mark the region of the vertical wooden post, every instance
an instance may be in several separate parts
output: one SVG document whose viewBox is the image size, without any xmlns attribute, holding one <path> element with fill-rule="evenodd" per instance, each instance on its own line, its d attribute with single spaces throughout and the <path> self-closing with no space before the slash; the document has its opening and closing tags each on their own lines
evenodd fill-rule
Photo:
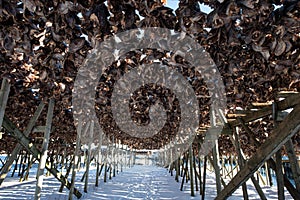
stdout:
<svg viewBox="0 0 300 200">
<path fill-rule="evenodd" d="M 127 167 L 128 163 L 128 148 L 126 145 L 125 154 L 125 167 Z"/>
<path fill-rule="evenodd" d="M 196 163 L 196 157 L 194 153 L 194 150 L 193 153 L 193 159 L 194 157 L 193 162 L 193 167 L 192 168 L 194 169 L 195 179 L 195 183 L 196 191 L 199 191 L 198 182 L 197 170 Z"/>
<path fill-rule="evenodd" d="M 179 157 L 175 162 L 175 168 L 176 172 L 175 179 L 176 182 L 179 182 L 179 167 L 178 169 Z"/>
<path fill-rule="evenodd" d="M 280 150 L 276 152 L 275 156 L 276 164 L 276 176 L 277 184 L 278 196 L 278 200 L 283 200 L 285 199 L 284 192 L 284 184 L 282 168 L 282 162 L 281 147 Z"/>
<path fill-rule="evenodd" d="M 96 177 L 96 181 L 95 186 L 98 187 L 99 183 L 99 175 L 100 177 L 99 171 L 100 169 L 101 155 L 102 139 L 102 132 L 99 133 L 99 138 L 97 152 L 97 164 Z"/>
<path fill-rule="evenodd" d="M 19 166 L 19 170 L 18 175 L 19 177 L 21 175 L 21 171 L 23 160 L 23 158 L 24 152 L 22 152 L 15 161 L 15 165 L 13 170 L 12 173 L 11 177 L 13 177 L 16 170 L 17 170 L 18 162 L 20 160 Z"/>
<path fill-rule="evenodd" d="M 282 153 L 282 148 L 281 148 L 276 152 L 275 156 L 276 164 L 276 169 L 275 173 L 276 173 L 277 186 L 278 198 L 279 200 L 283 200 L 285 199 L 284 192 L 284 181 L 282 169 L 282 156 L 281 151 Z M 276 102 L 273 102 L 272 107 L 273 120 L 274 128 L 277 128 L 277 114 L 278 114 L 277 110 L 277 106 Z"/>
<path fill-rule="evenodd" d="M 110 146 L 108 141 L 106 148 L 105 162 L 104 171 L 104 182 L 107 182 L 107 169 L 108 161 L 109 147 Z"/>
<path fill-rule="evenodd" d="M 219 156 L 218 143 L 218 139 L 216 139 L 215 142 L 215 146 L 214 146 L 212 151 L 213 159 L 213 166 L 215 170 L 216 180 L 216 184 L 217 194 L 219 194 L 221 190 L 221 178 L 220 171 L 219 160 L 220 160 Z M 211 125 L 212 127 L 216 127 L 216 121 L 215 110 L 212 109 L 211 112 Z"/>
<path fill-rule="evenodd" d="M 94 135 L 94 121 L 91 121 L 90 126 L 90 138 L 88 143 L 88 147 L 86 163 L 86 174 L 85 179 L 84 192 L 87 193 L 88 189 L 89 172 L 90 165 L 91 159 L 91 145 L 93 140 L 92 139 Z"/>
<path fill-rule="evenodd" d="M 192 143 L 189 149 L 189 157 L 190 173 L 190 180 L 191 192 L 191 196 L 195 196 L 194 191 L 194 186 L 193 171 L 193 154 Z"/>
<path fill-rule="evenodd" d="M 117 141 L 116 143 L 117 147 L 116 152 L 117 153 L 116 158 L 117 162 L 116 165 L 117 175 L 119 172 L 119 167 L 120 159 L 119 161 L 120 157 L 120 154 L 119 156 L 120 150 L 120 139 L 117 144 Z"/>
<path fill-rule="evenodd" d="M 104 166 L 105 164 L 104 169 L 104 182 L 107 182 L 107 162 L 105 162 Z"/>
<path fill-rule="evenodd" d="M 234 145 L 236 149 L 238 157 L 238 164 L 240 167 L 240 169 L 242 169 L 244 165 L 244 161 L 242 153 L 241 148 L 239 141 L 238 131 L 239 131 L 238 127 L 235 127 L 234 131 L 233 129 L 233 134 L 234 138 L 233 139 L 235 143 L 235 145 Z M 248 196 L 246 182 L 242 184 L 242 186 L 243 196 L 245 200 L 248 200 Z"/>
<path fill-rule="evenodd" d="M 67 169 L 65 176 L 65 178 L 68 178 L 69 174 L 71 171 L 73 163 L 73 161 L 75 157 L 72 157 L 71 161 L 70 159 L 70 163 Z M 59 191 L 60 192 L 62 192 L 65 185 L 62 183 L 61 184 Z"/>
<path fill-rule="evenodd" d="M 69 192 L 69 196 L 68 199 L 71 200 L 73 199 L 73 195 L 75 183 L 76 173 L 76 161 L 78 164 L 79 160 L 79 156 L 78 158 L 80 148 L 80 144 L 82 128 L 82 120 L 81 117 L 78 121 L 77 133 L 76 138 L 76 144 L 74 153 L 74 157 L 73 162 L 72 169 L 71 184 Z"/>
<path fill-rule="evenodd" d="M 5 78 L 3 78 L 1 86 L 0 95 L 0 129 L 2 126 L 3 119 L 5 112 L 5 110 L 7 103 L 10 90 L 10 84 L 9 84 L 7 79 Z"/>
<path fill-rule="evenodd" d="M 109 179 L 112 179 L 112 168 L 113 164 L 112 166 L 113 158 L 113 144 L 114 143 L 110 144 L 110 150 L 111 148 L 110 153 L 109 168 Z"/>
<path fill-rule="evenodd" d="M 116 170 L 116 144 L 114 136 L 113 135 L 113 140 L 112 151 L 112 155 L 113 169 L 113 177 L 117 176 L 116 175 L 115 170 L 116 172 L 115 168 Z"/>
<path fill-rule="evenodd" d="M 201 159 L 200 150 L 201 148 L 199 142 L 198 144 L 198 164 L 199 178 L 200 196 L 203 192 L 202 178 L 202 174 L 201 170 L 202 172 L 201 167 Z"/>
<path fill-rule="evenodd" d="M 121 154 L 121 172 L 123 172 L 124 158 L 123 154 L 123 150 L 124 148 L 122 143 Z M 121 145 L 121 140 L 119 144 Z"/>
<path fill-rule="evenodd" d="M 26 172 L 26 173 L 22 181 L 26 181 L 25 180 L 27 181 L 29 177 L 29 173 L 33 163 L 34 163 L 36 159 L 32 156 L 27 169 Z"/>
<path fill-rule="evenodd" d="M 230 167 L 231 173 L 231 177 L 234 177 L 234 173 L 233 160 L 234 155 L 230 155 Z"/>
<path fill-rule="evenodd" d="M 47 114 L 46 124 L 44 137 L 43 146 L 42 144 L 41 158 L 39 164 L 39 166 L 37 172 L 37 178 L 35 194 L 35 200 L 39 200 L 41 197 L 41 190 L 42 188 L 44 171 L 46 163 L 48 146 L 49 144 L 49 140 L 51 131 L 51 127 L 53 115 L 54 105 L 54 99 L 51 98 L 49 101 L 48 109 Z"/>
<path fill-rule="evenodd" d="M 23 180 L 24 175 L 28 168 L 29 168 L 30 162 L 30 154 L 26 153 L 22 164 L 22 171 L 20 175 L 18 176 L 20 176 L 19 181 L 20 182 L 24 181 Z M 26 159 L 27 161 L 28 165 L 27 163 L 27 168 L 25 168 L 26 166 Z"/>
<path fill-rule="evenodd" d="M 271 186 L 270 181 L 269 174 L 270 176 L 269 169 L 268 162 L 265 162 L 265 168 L 266 182 L 268 186 Z"/>
<path fill-rule="evenodd" d="M 207 164 L 207 154 L 204 158 L 204 162 L 203 177 L 203 184 L 202 189 L 203 187 L 202 194 L 201 193 L 202 196 L 202 200 L 205 200 L 205 193 L 206 179 Z"/>
<path fill-rule="evenodd" d="M 188 158 L 185 153 L 183 156 L 183 162 L 182 167 L 184 171 L 183 174 L 183 176 L 180 189 L 182 192 L 184 184 L 184 180 L 186 180 L 186 183 L 188 179 L 187 176 L 188 161 Z"/>
<path fill-rule="evenodd" d="M 291 139 L 289 139 L 285 145 L 286 149 L 289 159 L 291 166 L 291 168 L 297 191 L 300 191 L 300 170 L 296 154 L 295 152 L 293 143 Z"/>
</svg>

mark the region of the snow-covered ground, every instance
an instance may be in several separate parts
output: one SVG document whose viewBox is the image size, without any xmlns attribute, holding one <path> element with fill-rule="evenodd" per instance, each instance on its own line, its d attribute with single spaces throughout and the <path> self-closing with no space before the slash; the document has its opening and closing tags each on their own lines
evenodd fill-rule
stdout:
<svg viewBox="0 0 300 200">
<path fill-rule="evenodd" d="M 76 177 L 77 177 L 76 187 L 84 194 L 81 199 L 93 200 L 95 199 L 108 200 L 120 200 L 124 199 L 137 200 L 144 199 L 155 200 L 172 200 L 176 199 L 180 200 L 197 199 L 201 199 L 198 191 L 195 197 L 190 197 L 190 192 L 189 183 L 185 183 L 183 192 L 179 190 L 181 182 L 176 182 L 167 170 L 167 169 L 151 165 L 135 165 L 134 167 L 126 169 L 105 183 L 103 181 L 103 173 L 101 176 L 101 181 L 98 188 L 94 186 L 95 182 L 95 175 L 96 171 L 93 166 L 90 172 L 88 193 L 83 193 L 83 183 L 80 182 L 83 172 L 79 172 Z M 0 188 L 0 199 L 18 199 L 33 199 L 35 188 L 35 178 L 32 174 L 30 180 L 25 182 L 19 183 L 17 177 L 14 178 L 8 177 Z M 61 200 L 68 199 L 68 190 L 66 189 L 61 193 L 58 192 L 60 184 L 54 177 L 45 177 L 44 184 L 42 190 L 42 199 L 54 199 Z M 215 179 L 213 173 L 208 173 L 207 177 L 206 194 L 206 199 L 212 199 L 216 196 L 215 185 Z M 268 199 L 277 199 L 276 187 L 262 187 Z M 248 181 L 248 193 L 250 199 L 260 199 L 254 187 Z M 228 199 L 243 199 L 242 194 L 242 189 L 240 188 Z M 292 199 L 292 198 L 286 190 L 286 199 Z"/>
</svg>

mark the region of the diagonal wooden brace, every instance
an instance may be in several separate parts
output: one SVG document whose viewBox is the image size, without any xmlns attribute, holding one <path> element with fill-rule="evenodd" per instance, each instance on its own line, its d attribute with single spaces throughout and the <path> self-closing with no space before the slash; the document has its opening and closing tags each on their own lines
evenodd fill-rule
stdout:
<svg viewBox="0 0 300 200">
<path fill-rule="evenodd" d="M 0 178 L 0 186 L 2 184 L 11 168 L 12 165 L 17 156 L 22 149 L 22 145 L 18 143 L 17 143 L 15 147 L 10 156 L 3 167 L 1 171 Z M 24 135 L 27 137 L 32 130 L 34 126 L 34 125 L 41 113 L 44 107 L 44 103 L 42 102 L 41 102 L 38 107 L 33 116 L 29 122 L 28 127 L 27 125 L 25 132 L 24 130 Z"/>
<path fill-rule="evenodd" d="M 41 153 L 29 139 L 20 131 L 19 130 L 5 115 L 3 121 L 3 126 L 7 131 L 11 133 L 13 137 L 15 137 L 22 146 L 28 151 L 39 161 L 40 161 L 41 155 Z M 46 165 L 46 169 L 63 184 L 69 189 L 70 189 L 71 183 L 67 180 L 68 179 L 61 174 L 56 168 L 52 168 L 49 162 L 47 162 Z M 79 189 L 74 188 L 74 194 L 78 199 L 81 198 L 82 194 L 77 190 Z"/>
<path fill-rule="evenodd" d="M 288 116 L 284 120 L 273 132 L 263 145 L 261 145 L 257 151 L 249 160 L 230 182 L 221 192 L 216 198 L 217 200 L 221 200 L 225 199 L 229 196 L 242 184 L 249 179 L 258 168 L 276 152 L 295 134 L 300 130 L 300 104 L 298 104 Z"/>
</svg>

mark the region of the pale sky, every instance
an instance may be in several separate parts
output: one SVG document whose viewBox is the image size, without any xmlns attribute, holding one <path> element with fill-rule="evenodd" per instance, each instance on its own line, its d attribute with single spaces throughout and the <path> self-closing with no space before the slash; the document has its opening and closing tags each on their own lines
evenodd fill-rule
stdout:
<svg viewBox="0 0 300 200">
<path fill-rule="evenodd" d="M 177 0 L 167 0 L 167 4 L 166 6 L 171 8 L 174 9 L 174 12 L 178 6 L 178 2 L 180 1 Z M 206 13 L 210 13 L 212 10 L 210 7 L 202 4 L 200 4 L 200 8 L 202 12 Z"/>
</svg>

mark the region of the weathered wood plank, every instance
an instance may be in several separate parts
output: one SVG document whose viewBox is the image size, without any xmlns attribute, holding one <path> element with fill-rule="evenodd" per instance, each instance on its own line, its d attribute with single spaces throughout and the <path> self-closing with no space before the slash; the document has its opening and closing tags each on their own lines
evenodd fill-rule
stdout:
<svg viewBox="0 0 300 200">
<path fill-rule="evenodd" d="M 257 169 L 277 151 L 295 134 L 300 130 L 300 105 L 297 105 L 293 110 L 279 126 L 273 132 L 269 137 L 264 144 L 261 145 L 257 151 L 244 166 L 230 182 L 221 192 L 216 198 L 220 200 L 226 199 L 230 195 L 242 184 L 250 178 Z"/>
</svg>

